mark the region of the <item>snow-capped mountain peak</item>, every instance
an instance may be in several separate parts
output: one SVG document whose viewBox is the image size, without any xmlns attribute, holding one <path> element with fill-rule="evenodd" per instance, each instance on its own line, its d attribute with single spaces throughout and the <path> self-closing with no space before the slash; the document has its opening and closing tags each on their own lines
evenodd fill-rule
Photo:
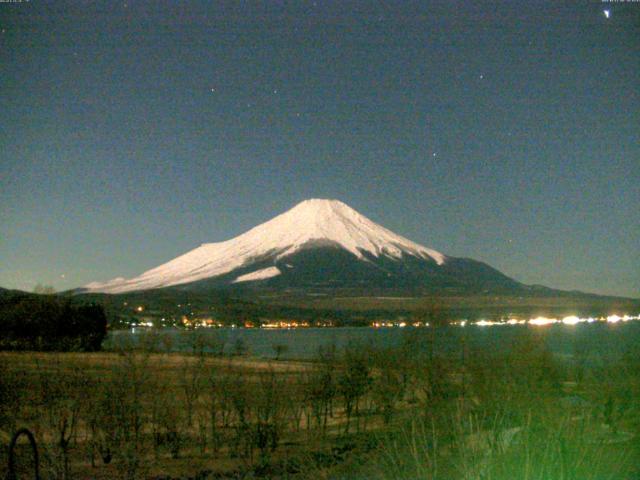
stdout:
<svg viewBox="0 0 640 480">
<path fill-rule="evenodd" d="M 271 259 L 275 262 L 302 249 L 321 244 L 336 246 L 346 250 L 362 260 L 366 260 L 366 254 L 376 257 L 383 256 L 399 259 L 406 255 L 432 261 L 441 266 L 446 260 L 445 255 L 411 241 L 375 223 L 339 200 L 311 199 L 300 203 L 284 213 L 230 240 L 214 243 L 207 243 L 162 265 L 129 280 L 119 278 L 104 283 L 92 282 L 83 288 L 88 291 L 114 293 L 163 287 L 183 284 L 227 274 L 241 267 L 245 268 L 258 260 Z M 260 266 L 255 272 L 246 273 L 236 278 L 235 282 L 251 281 L 276 276 L 281 273 L 275 266 L 267 268 Z"/>
<path fill-rule="evenodd" d="M 430 257 L 440 264 L 444 262 L 445 256 L 402 237 L 373 222 L 341 201 L 322 199 L 310 199 L 300 203 L 288 211 L 238 237 L 241 238 L 252 233 L 258 234 L 265 240 L 270 237 L 278 245 L 290 245 L 278 257 L 283 257 L 295 251 L 306 243 L 314 240 L 335 242 L 361 259 L 365 251 L 377 257 L 382 254 L 398 258 L 404 253 L 424 257 Z M 276 234 L 275 238 L 271 237 L 272 233 Z"/>
</svg>

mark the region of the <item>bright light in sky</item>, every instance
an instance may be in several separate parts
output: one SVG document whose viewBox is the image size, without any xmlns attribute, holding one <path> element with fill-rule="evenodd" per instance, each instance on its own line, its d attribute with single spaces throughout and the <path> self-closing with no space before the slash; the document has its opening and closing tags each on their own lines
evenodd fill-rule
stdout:
<svg viewBox="0 0 640 480">
<path fill-rule="evenodd" d="M 611 14 L 610 10 L 604 10 L 603 12 L 606 18 L 609 19 Z"/>
</svg>

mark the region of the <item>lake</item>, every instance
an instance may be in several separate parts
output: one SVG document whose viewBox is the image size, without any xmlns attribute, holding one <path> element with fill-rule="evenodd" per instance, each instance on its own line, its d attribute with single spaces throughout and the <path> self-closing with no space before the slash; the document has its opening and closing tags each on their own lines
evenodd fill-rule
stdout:
<svg viewBox="0 0 640 480">
<path fill-rule="evenodd" d="M 515 342 L 529 334 L 539 338 L 553 354 L 567 358 L 579 352 L 588 356 L 591 362 L 615 360 L 624 354 L 640 347 L 640 321 L 613 324 L 604 322 L 573 325 L 556 324 L 544 326 L 522 325 L 509 325 L 486 327 L 473 325 L 440 327 L 433 330 L 429 328 L 381 328 L 377 329 L 364 327 L 275 329 L 250 329 L 232 328 L 202 329 L 194 331 L 167 329 L 156 331 L 160 338 L 165 337 L 164 348 L 174 351 L 189 351 L 197 338 L 209 345 L 224 345 L 225 352 L 232 353 L 238 344 L 242 344 L 250 355 L 269 358 L 275 357 L 275 345 L 285 346 L 281 358 L 309 359 L 315 356 L 321 346 L 334 346 L 339 350 L 351 343 L 381 347 L 393 347 L 410 340 L 420 348 L 429 348 L 433 341 L 435 351 L 453 356 L 461 355 L 464 346 L 468 352 L 477 349 L 495 351 L 506 349 Z M 108 349 L 127 344 L 136 344 L 149 338 L 149 329 L 111 331 L 105 344 Z"/>
</svg>

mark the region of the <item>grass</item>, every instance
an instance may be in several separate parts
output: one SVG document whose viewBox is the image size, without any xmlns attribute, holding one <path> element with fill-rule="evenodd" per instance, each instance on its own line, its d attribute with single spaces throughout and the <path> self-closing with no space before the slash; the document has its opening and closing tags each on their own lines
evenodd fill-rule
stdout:
<svg viewBox="0 0 640 480">
<path fill-rule="evenodd" d="M 323 478 L 538 480 L 640 479 L 640 356 L 631 354 L 614 363 L 583 364 L 576 358 L 559 360 L 546 351 L 537 336 L 525 336 L 500 352 L 476 351 L 457 359 L 431 356 L 423 347 L 427 339 L 415 338 L 398 348 L 382 350 L 351 346 L 347 355 L 324 355 L 310 362 L 127 351 L 86 354 L 74 353 L 0 353 L 0 440 L 6 444 L 12 431 L 24 425 L 35 433 L 42 453 L 43 478 L 147 478 L 160 477 L 240 478 L 244 477 L 316 479 Z M 0 479 L 6 475 L 6 450 L 0 454 Z M 30 463 L 21 446 L 20 465 Z M 107 452 L 112 458 L 108 464 L 102 460 Z M 351 390 L 348 382 L 360 384 Z"/>
</svg>

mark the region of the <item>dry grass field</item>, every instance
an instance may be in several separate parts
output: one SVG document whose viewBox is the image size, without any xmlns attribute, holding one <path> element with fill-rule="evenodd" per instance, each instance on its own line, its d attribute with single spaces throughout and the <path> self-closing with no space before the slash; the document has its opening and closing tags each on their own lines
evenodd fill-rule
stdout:
<svg viewBox="0 0 640 480">
<path fill-rule="evenodd" d="M 351 346 L 342 353 L 327 349 L 311 361 L 276 361 L 245 357 L 215 357 L 198 350 L 190 354 L 161 353 L 157 349 L 94 353 L 0 353 L 0 441 L 6 446 L 16 428 L 27 427 L 37 438 L 42 478 L 260 478 L 501 479 L 633 479 L 640 473 L 640 358 L 632 353 L 613 365 L 587 365 L 578 359 L 555 359 L 533 336 L 505 347 L 504 352 L 470 352 L 462 359 L 438 357 L 414 346 L 425 339 L 414 338 L 397 348 L 381 350 Z M 28 476 L 33 464 L 25 443 L 17 445 L 17 470 Z M 7 475 L 7 449 L 1 450 L 0 479 Z"/>
</svg>

